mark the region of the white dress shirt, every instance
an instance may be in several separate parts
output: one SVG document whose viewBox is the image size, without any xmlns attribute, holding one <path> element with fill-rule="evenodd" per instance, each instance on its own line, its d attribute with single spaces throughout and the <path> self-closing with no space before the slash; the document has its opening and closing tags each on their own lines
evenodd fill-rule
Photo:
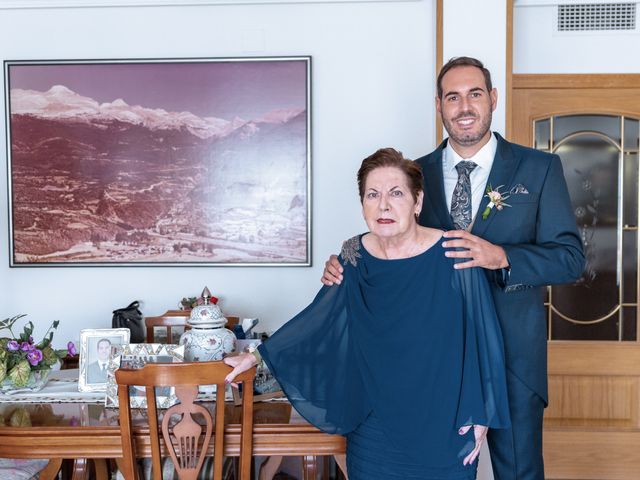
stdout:
<svg viewBox="0 0 640 480">
<path fill-rule="evenodd" d="M 445 197 L 448 211 L 450 211 L 453 192 L 458 179 L 458 174 L 455 166 L 462 161 L 471 161 L 477 164 L 477 167 L 471 172 L 470 176 L 472 196 L 471 211 L 472 209 L 472 224 L 475 219 L 478 208 L 486 191 L 486 186 L 497 149 L 497 138 L 492 134 L 488 142 L 473 156 L 469 158 L 463 158 L 456 153 L 448 142 L 443 152 L 443 173 Z"/>
</svg>

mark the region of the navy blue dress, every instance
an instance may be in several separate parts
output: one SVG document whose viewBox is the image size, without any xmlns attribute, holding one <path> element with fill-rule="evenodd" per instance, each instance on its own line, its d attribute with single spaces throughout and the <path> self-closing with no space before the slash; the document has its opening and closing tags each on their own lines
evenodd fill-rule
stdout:
<svg viewBox="0 0 640 480">
<path fill-rule="evenodd" d="M 472 424 L 486 425 L 492 428 L 507 428 L 510 424 L 507 397 L 502 339 L 490 291 L 483 271 L 477 268 L 454 270 L 453 259 L 445 258 L 441 240 L 422 254 L 406 259 L 384 260 L 372 256 L 361 246 L 362 234 L 345 242 L 339 259 L 345 268 L 342 285 L 322 288 L 311 304 L 280 329 L 259 348 L 261 355 L 296 409 L 305 419 L 325 432 L 347 435 L 347 470 L 351 480 L 402 479 L 475 479 L 477 464 L 464 467 L 461 462 L 474 446 L 473 428 L 463 437 L 457 433 L 461 426 Z"/>
</svg>

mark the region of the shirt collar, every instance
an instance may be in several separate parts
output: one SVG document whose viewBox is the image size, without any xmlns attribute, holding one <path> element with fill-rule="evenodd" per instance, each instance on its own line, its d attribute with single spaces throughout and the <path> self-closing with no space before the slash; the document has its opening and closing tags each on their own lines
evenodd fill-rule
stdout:
<svg viewBox="0 0 640 480">
<path fill-rule="evenodd" d="M 444 163 L 445 170 L 454 170 L 456 165 L 461 161 L 472 161 L 478 165 L 479 167 L 490 171 L 497 149 L 498 144 L 495 135 L 491 134 L 489 141 L 473 156 L 465 159 L 458 155 L 448 141 L 444 151 Z"/>
</svg>

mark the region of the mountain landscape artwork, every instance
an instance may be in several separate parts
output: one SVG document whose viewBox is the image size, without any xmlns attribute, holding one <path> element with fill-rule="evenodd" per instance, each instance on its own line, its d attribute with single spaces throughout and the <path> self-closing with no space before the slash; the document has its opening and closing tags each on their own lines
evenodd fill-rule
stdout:
<svg viewBox="0 0 640 480">
<path fill-rule="evenodd" d="M 309 57 L 294 58 L 99 62 L 5 62 L 8 121 L 12 266 L 57 265 L 102 265 L 125 264 L 160 265 L 185 264 L 310 265 L 310 166 Z"/>
</svg>

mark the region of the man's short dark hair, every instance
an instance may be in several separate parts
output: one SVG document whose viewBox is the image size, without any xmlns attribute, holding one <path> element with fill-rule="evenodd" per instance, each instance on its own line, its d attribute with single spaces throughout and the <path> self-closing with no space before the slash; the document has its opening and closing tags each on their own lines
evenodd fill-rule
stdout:
<svg viewBox="0 0 640 480">
<path fill-rule="evenodd" d="M 483 63 L 479 60 L 471 57 L 461 56 L 463 57 L 453 57 L 442 67 L 437 78 L 437 92 L 438 98 L 442 99 L 443 94 L 442 83 L 442 79 L 447 72 L 457 67 L 470 66 L 480 69 L 484 77 L 488 94 L 492 89 L 491 75 L 488 69 L 484 67 Z"/>
<path fill-rule="evenodd" d="M 109 338 L 102 338 L 100 339 L 99 339 L 96 345 L 96 348 L 99 348 L 99 345 L 103 342 L 107 342 L 110 346 L 112 342 L 111 341 Z"/>
</svg>

